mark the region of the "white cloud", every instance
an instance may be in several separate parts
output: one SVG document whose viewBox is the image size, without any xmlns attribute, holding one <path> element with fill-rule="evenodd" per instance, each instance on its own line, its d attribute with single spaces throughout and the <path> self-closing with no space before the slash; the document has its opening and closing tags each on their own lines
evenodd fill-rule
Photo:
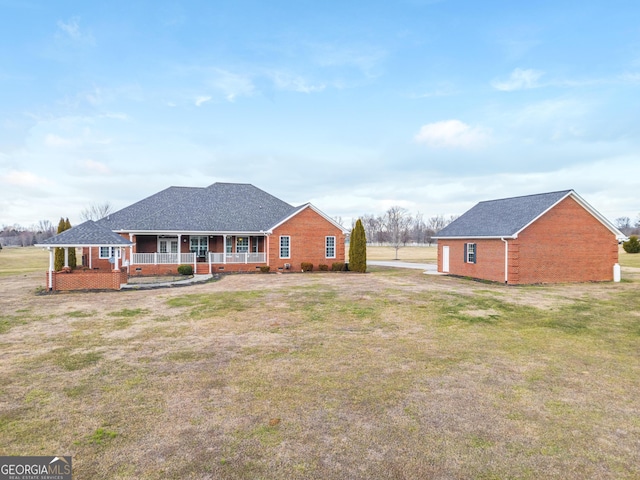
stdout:
<svg viewBox="0 0 640 480">
<path fill-rule="evenodd" d="M 110 173 L 110 169 L 105 164 L 91 159 L 88 159 L 80 162 L 81 167 L 91 173 L 108 174 Z"/>
<path fill-rule="evenodd" d="M 544 72 L 531 69 L 525 69 L 515 68 L 507 81 L 502 81 L 494 80 L 491 85 L 496 89 L 502 91 L 511 91 L 536 88 L 540 86 L 538 83 L 539 78 L 544 74 Z"/>
<path fill-rule="evenodd" d="M 54 134 L 46 134 L 44 141 L 45 146 L 52 148 L 66 148 L 75 146 L 77 143 L 76 141 L 64 138 Z"/>
<path fill-rule="evenodd" d="M 199 107 L 205 103 L 210 101 L 212 97 L 210 96 L 198 96 L 195 101 L 195 105 L 198 107 Z"/>
<path fill-rule="evenodd" d="M 270 75 L 276 87 L 282 90 L 288 90 L 303 93 L 311 93 L 323 91 L 326 87 L 324 84 L 319 84 L 315 85 L 310 83 L 302 77 L 297 75 L 293 75 L 283 72 L 272 72 Z"/>
<path fill-rule="evenodd" d="M 8 185 L 24 187 L 36 187 L 45 184 L 50 184 L 50 181 L 45 178 L 40 177 L 28 171 L 22 171 L 12 170 L 5 174 L 0 176 L 0 182 L 4 183 Z"/>
<path fill-rule="evenodd" d="M 237 96 L 250 96 L 254 94 L 255 88 L 249 76 L 232 73 L 224 70 L 216 69 L 215 72 L 215 78 L 211 80 L 211 84 L 217 89 L 222 91 L 228 101 L 233 102 Z"/>
<path fill-rule="evenodd" d="M 490 135 L 487 129 L 479 127 L 472 127 L 460 121 L 454 119 L 427 124 L 422 126 L 414 138 L 418 143 L 422 143 L 431 147 L 442 148 L 464 148 L 466 149 L 484 146 L 489 141 Z"/>
<path fill-rule="evenodd" d="M 66 22 L 59 20 L 57 23 L 58 28 L 63 32 L 64 32 L 65 36 L 75 42 L 81 43 L 85 43 L 91 45 L 95 45 L 95 40 L 90 32 L 83 32 L 80 27 L 79 21 L 79 17 L 75 16 L 72 17 Z M 56 35 L 59 37 L 61 35 Z"/>
</svg>

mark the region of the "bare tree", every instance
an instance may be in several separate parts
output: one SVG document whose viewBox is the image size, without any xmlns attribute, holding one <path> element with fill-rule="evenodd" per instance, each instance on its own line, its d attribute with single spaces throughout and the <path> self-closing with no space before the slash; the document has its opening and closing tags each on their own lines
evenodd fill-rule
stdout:
<svg viewBox="0 0 640 480">
<path fill-rule="evenodd" d="M 427 222 L 427 228 L 426 239 L 429 246 L 432 244 L 433 240 L 432 238 L 436 233 L 447 225 L 447 221 L 445 219 L 443 215 L 435 215 L 437 216 L 430 217 Z"/>
<path fill-rule="evenodd" d="M 92 220 L 96 221 L 101 219 L 107 216 L 114 211 L 110 203 L 107 201 L 103 203 L 93 203 L 87 208 L 81 211 L 80 217 L 82 221 Z"/>
<path fill-rule="evenodd" d="M 367 239 L 367 242 L 374 243 L 380 243 L 384 241 L 383 222 L 381 218 L 370 214 L 365 215 L 361 216 L 361 221 L 365 230 L 365 235 Z"/>
<path fill-rule="evenodd" d="M 630 235 L 633 228 L 631 224 L 631 221 L 629 217 L 620 217 L 615 219 L 615 224 L 618 229 L 625 235 Z"/>
<path fill-rule="evenodd" d="M 385 225 L 387 234 L 389 237 L 389 241 L 395 249 L 395 259 L 398 260 L 398 250 L 406 244 L 407 233 L 411 224 L 412 219 L 405 208 L 397 206 L 393 206 L 385 213 Z"/>
<path fill-rule="evenodd" d="M 427 228 L 423 218 L 423 213 L 418 212 L 413 220 L 413 239 L 416 243 L 421 244 L 426 243 L 426 234 Z"/>
</svg>

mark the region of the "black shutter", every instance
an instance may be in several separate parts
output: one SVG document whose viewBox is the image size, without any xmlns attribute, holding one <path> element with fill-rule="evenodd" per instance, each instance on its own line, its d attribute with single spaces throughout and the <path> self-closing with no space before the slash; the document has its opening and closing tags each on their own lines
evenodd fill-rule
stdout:
<svg viewBox="0 0 640 480">
<path fill-rule="evenodd" d="M 477 263 L 477 255 L 478 257 L 477 249 L 478 251 L 477 242 L 474 246 L 475 253 L 474 256 L 474 262 L 472 263 Z"/>
<path fill-rule="evenodd" d="M 463 262 L 466 263 L 467 263 L 467 258 L 468 260 L 467 253 L 467 243 L 464 243 L 464 258 Z"/>
</svg>

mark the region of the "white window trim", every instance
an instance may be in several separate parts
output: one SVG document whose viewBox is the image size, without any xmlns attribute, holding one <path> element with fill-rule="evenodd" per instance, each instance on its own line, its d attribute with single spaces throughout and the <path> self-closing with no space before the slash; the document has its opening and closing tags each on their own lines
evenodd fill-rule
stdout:
<svg viewBox="0 0 640 480">
<path fill-rule="evenodd" d="M 200 254 L 201 250 L 201 247 L 204 246 L 205 248 L 204 252 L 208 252 L 209 250 L 209 237 L 206 235 L 192 235 L 191 237 L 190 235 L 188 246 L 189 244 L 189 252 L 192 253 L 196 252 L 194 253 Z M 194 252 L 193 247 L 192 240 L 196 238 L 198 238 L 198 249 Z M 203 239 L 203 237 L 206 241 L 206 245 L 201 244 L 201 239 Z"/>
<path fill-rule="evenodd" d="M 112 258 L 115 256 L 114 251 L 117 252 L 118 258 L 121 258 L 121 249 L 117 247 L 98 247 L 99 251 L 99 258 L 102 259 L 107 259 Z M 102 253 L 102 249 L 104 248 L 108 248 L 109 250 L 109 256 L 103 256 Z"/>
<path fill-rule="evenodd" d="M 470 263 L 475 264 L 476 262 L 476 243 L 467 243 L 466 246 L 466 263 Z"/>
<path fill-rule="evenodd" d="M 248 253 L 249 251 L 249 237 L 245 236 L 243 237 L 236 237 L 236 252 L 239 253 Z M 242 244 L 241 246 L 240 239 L 242 239 Z"/>
<path fill-rule="evenodd" d="M 178 251 L 180 249 L 180 245 L 178 243 L 178 238 L 177 236 L 175 237 L 170 237 L 158 238 L 157 245 L 157 250 L 155 250 L 159 253 L 180 253 L 178 252 L 171 252 L 171 242 L 175 240 L 177 247 Z M 160 245 L 161 241 L 165 241 L 167 242 L 168 250 L 167 252 L 161 252 Z"/>
<path fill-rule="evenodd" d="M 325 239 L 325 258 L 329 258 L 332 259 L 336 258 L 336 237 L 334 236 L 326 236 Z M 330 248 L 333 250 L 333 255 L 328 255 L 328 252 Z M 329 245 L 329 239 L 333 239 L 333 243 L 330 247 Z"/>
<path fill-rule="evenodd" d="M 279 258 L 284 259 L 290 259 L 291 257 L 291 237 L 288 235 L 283 235 L 279 237 Z M 287 240 L 287 245 L 286 247 L 288 255 L 284 256 L 282 255 L 283 251 L 283 247 L 282 240 L 286 238 Z"/>
</svg>

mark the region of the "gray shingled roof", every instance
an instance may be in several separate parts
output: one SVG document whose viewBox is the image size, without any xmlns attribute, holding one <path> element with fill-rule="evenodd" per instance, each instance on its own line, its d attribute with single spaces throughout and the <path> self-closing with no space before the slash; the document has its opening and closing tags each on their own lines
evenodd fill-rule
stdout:
<svg viewBox="0 0 640 480">
<path fill-rule="evenodd" d="M 104 227 L 99 225 L 93 221 L 89 220 L 75 227 L 73 227 L 39 243 L 38 246 L 128 246 L 132 244 L 130 241 Z"/>
<path fill-rule="evenodd" d="M 436 238 L 446 238 L 457 237 L 466 238 L 489 237 L 510 237 L 519 232 L 542 214 L 561 200 L 573 192 L 573 190 L 561 191 L 480 202 L 449 225 L 437 233 Z"/>
<path fill-rule="evenodd" d="M 186 187 L 170 187 L 106 217 L 98 221 L 98 224 L 113 231 L 171 231 L 194 232 L 253 232 L 266 231 L 273 226 L 296 211 L 295 207 L 249 184 L 215 183 L 206 188 Z"/>
</svg>

